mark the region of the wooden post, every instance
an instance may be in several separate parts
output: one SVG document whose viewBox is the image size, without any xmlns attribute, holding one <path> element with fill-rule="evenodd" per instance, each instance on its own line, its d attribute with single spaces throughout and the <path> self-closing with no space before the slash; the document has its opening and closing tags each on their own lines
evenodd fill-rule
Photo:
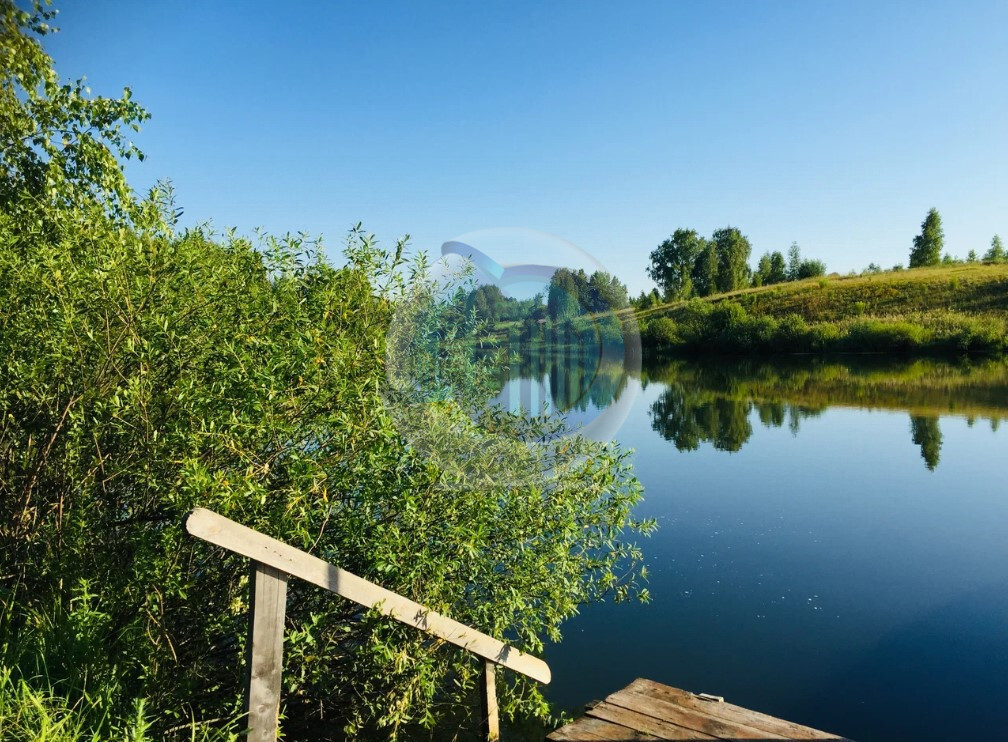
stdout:
<svg viewBox="0 0 1008 742">
<path fill-rule="evenodd" d="M 249 622 L 247 649 L 247 681 L 245 706 L 248 728 L 247 741 L 252 742 L 275 742 L 277 735 L 282 669 L 283 638 L 288 574 L 254 560 L 251 564 Z"/>
<path fill-rule="evenodd" d="M 490 660 L 484 660 L 484 667 L 481 677 L 481 695 L 482 729 L 486 739 L 490 742 L 497 742 L 500 738 L 498 709 L 495 686 L 495 663 Z"/>
</svg>

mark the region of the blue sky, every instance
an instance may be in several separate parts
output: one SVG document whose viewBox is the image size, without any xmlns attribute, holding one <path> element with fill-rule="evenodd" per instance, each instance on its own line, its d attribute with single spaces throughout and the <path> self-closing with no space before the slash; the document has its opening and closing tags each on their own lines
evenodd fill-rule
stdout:
<svg viewBox="0 0 1008 742">
<path fill-rule="evenodd" d="M 211 219 L 217 227 L 322 233 L 335 260 L 345 231 L 358 220 L 387 243 L 408 232 L 415 246 L 439 254 L 441 242 L 473 230 L 510 226 L 541 230 L 572 241 L 626 281 L 634 292 L 651 285 L 644 273 L 652 248 L 679 225 L 707 232 L 728 224 L 742 228 L 758 254 L 797 243 L 836 272 L 906 262 L 912 238 L 931 205 L 942 211 L 949 252 L 985 251 L 994 233 L 1008 234 L 1008 1 L 991 2 L 808 2 L 411 4 L 377 3 L 199 3 L 69 2 L 58 5 L 60 32 L 46 43 L 64 77 L 86 75 L 95 93 L 112 94 L 126 84 L 153 115 L 137 140 L 149 158 L 128 171 L 137 189 L 170 177 L 189 223 Z"/>
</svg>

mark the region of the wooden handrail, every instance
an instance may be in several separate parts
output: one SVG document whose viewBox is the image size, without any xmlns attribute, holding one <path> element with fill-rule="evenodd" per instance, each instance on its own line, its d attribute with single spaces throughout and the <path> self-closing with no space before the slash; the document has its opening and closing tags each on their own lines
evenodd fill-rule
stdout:
<svg viewBox="0 0 1008 742">
<path fill-rule="evenodd" d="M 544 683 L 550 683 L 551 671 L 544 661 L 345 570 L 206 509 L 196 508 L 186 518 L 185 527 L 192 535 L 251 559 L 253 563 L 250 606 L 249 657 L 249 675 L 246 704 L 249 717 L 249 739 L 266 740 L 276 737 L 287 575 L 297 577 L 458 646 L 484 658 L 483 693 L 484 724 L 488 739 L 498 739 L 497 709 L 494 688 L 494 665 L 500 665 Z"/>
</svg>

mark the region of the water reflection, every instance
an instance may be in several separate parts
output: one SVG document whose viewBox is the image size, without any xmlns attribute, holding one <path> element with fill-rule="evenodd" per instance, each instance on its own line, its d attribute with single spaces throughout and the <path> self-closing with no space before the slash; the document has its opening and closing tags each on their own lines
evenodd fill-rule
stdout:
<svg viewBox="0 0 1008 742">
<path fill-rule="evenodd" d="M 919 447 L 925 466 L 933 472 L 940 462 L 943 439 L 939 417 L 952 415 L 964 417 L 970 425 L 984 419 L 994 431 L 1008 414 L 1008 365 L 993 361 L 955 363 L 926 360 L 845 359 L 841 361 L 803 358 L 786 361 L 677 361 L 644 367 L 640 375 L 641 386 L 660 385 L 661 391 L 648 410 L 652 429 L 680 451 L 692 451 L 706 443 L 721 451 L 737 452 L 752 439 L 754 418 L 767 428 L 787 428 L 796 436 L 803 420 L 816 417 L 832 406 L 908 411 L 911 441 Z M 569 348 L 554 352 L 532 354 L 504 371 L 498 401 L 513 410 L 540 411 L 544 404 L 551 414 L 568 418 L 574 426 L 618 401 L 632 378 L 619 360 Z"/>
<path fill-rule="evenodd" d="M 942 440 L 938 417 L 926 417 L 911 415 L 911 430 L 913 442 L 921 447 L 921 455 L 925 462 L 928 469 L 933 471 L 939 463 Z"/>
<path fill-rule="evenodd" d="M 537 372 L 544 390 L 584 387 L 580 405 L 605 401 L 604 388 L 639 390 L 636 405 L 615 438 L 636 450 L 635 467 L 647 494 L 637 514 L 659 519 L 661 529 L 644 545 L 654 603 L 644 606 L 598 604 L 564 626 L 564 641 L 546 652 L 556 680 L 548 691 L 557 703 L 574 710 L 639 676 L 725 696 L 741 704 L 862 740 L 1001 739 L 1008 720 L 1004 698 L 1008 680 L 1008 585 L 1006 581 L 1008 509 L 1001 472 L 1005 435 L 988 432 L 1008 416 L 1008 363 L 957 363 L 849 357 L 743 362 L 687 361 L 645 366 L 640 375 L 623 376 L 618 366 L 599 369 L 599 395 L 592 396 L 579 369 L 545 364 Z M 558 393 L 557 407 L 570 399 Z"/>
<path fill-rule="evenodd" d="M 734 362 L 730 363 L 679 361 L 643 369 L 643 384 L 659 383 L 664 388 L 649 409 L 652 428 L 681 451 L 695 450 L 702 443 L 710 443 L 716 450 L 738 452 L 753 435 L 751 420 L 753 410 L 764 427 L 780 427 L 787 424 L 792 433 L 798 435 L 801 420 L 819 415 L 831 405 L 876 409 L 900 409 L 909 411 L 912 442 L 920 447 L 926 467 L 933 471 L 939 464 L 943 439 L 938 416 L 948 414 L 966 416 L 971 425 L 978 418 L 987 418 L 995 431 L 1002 417 L 1008 416 L 1008 365 L 992 362 L 954 364 L 931 361 L 856 360 L 828 361 L 805 359 L 787 362 Z"/>
<path fill-rule="evenodd" d="M 599 355 L 595 349 L 574 346 L 526 355 L 515 361 L 501 376 L 497 401 L 510 410 L 538 413 L 545 404 L 550 414 L 568 417 L 573 413 L 585 413 L 603 410 L 620 400 L 627 387 L 629 375 L 620 358 Z"/>
</svg>

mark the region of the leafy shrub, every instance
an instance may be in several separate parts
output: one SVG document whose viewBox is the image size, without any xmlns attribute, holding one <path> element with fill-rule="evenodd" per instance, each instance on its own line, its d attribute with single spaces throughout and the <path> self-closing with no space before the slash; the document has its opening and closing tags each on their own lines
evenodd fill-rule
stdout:
<svg viewBox="0 0 1008 742">
<path fill-rule="evenodd" d="M 126 186 L 119 159 L 133 152 L 119 130 L 144 117 L 130 101 L 91 100 L 73 87 L 61 87 L 34 35 L 43 21 L 4 3 L 0 39 L 4 60 L 0 123 L 5 159 L 27 127 L 39 141 L 0 168 L 0 616 L 0 644 L 18 647 L 9 666 L 13 683 L 29 682 L 46 666 L 54 673 L 44 701 L 59 718 L 90 703 L 112 720 L 131 719 L 142 697 L 153 738 L 190 737 L 190 723 L 234 718 L 240 710 L 248 589 L 248 562 L 186 536 L 181 523 L 189 509 L 201 505 L 333 562 L 527 650 L 538 653 L 580 605 L 608 595 L 627 597 L 636 593 L 639 553 L 622 531 L 652 527 L 629 517 L 642 492 L 623 450 L 578 438 L 556 441 L 544 424 L 482 409 L 503 434 L 497 447 L 480 447 L 470 399 L 415 400 L 431 435 L 450 435 L 463 464 L 453 469 L 431 459 L 403 434 L 388 406 L 385 353 L 393 317 L 408 288 L 427 290 L 422 261 L 405 277 L 400 244 L 388 251 L 356 227 L 346 241 L 346 265 L 335 269 L 305 237 L 263 238 L 257 245 L 236 236 L 174 230 L 177 209 L 165 187 L 138 201 Z M 453 713 L 468 714 L 479 665 L 467 651 L 433 646 L 422 633 L 370 616 L 316 588 L 294 583 L 289 587 L 284 685 L 286 731 L 294 738 L 394 737 Z M 549 710 L 536 685 L 504 672 L 498 687 L 504 715 L 545 715 Z M 449 344 L 434 370 L 463 381 L 481 378 L 489 366 Z M 414 340 L 421 347 L 450 326 L 417 325 Z M 520 463 L 521 486 L 500 475 L 502 468 Z M 16 684 L 13 696 L 33 702 Z"/>
<path fill-rule="evenodd" d="M 923 327 L 907 322 L 885 322 L 874 320 L 856 321 L 851 325 L 844 339 L 845 347 L 859 350 L 904 352 L 923 347 L 928 337 L 928 333 Z"/>
</svg>

